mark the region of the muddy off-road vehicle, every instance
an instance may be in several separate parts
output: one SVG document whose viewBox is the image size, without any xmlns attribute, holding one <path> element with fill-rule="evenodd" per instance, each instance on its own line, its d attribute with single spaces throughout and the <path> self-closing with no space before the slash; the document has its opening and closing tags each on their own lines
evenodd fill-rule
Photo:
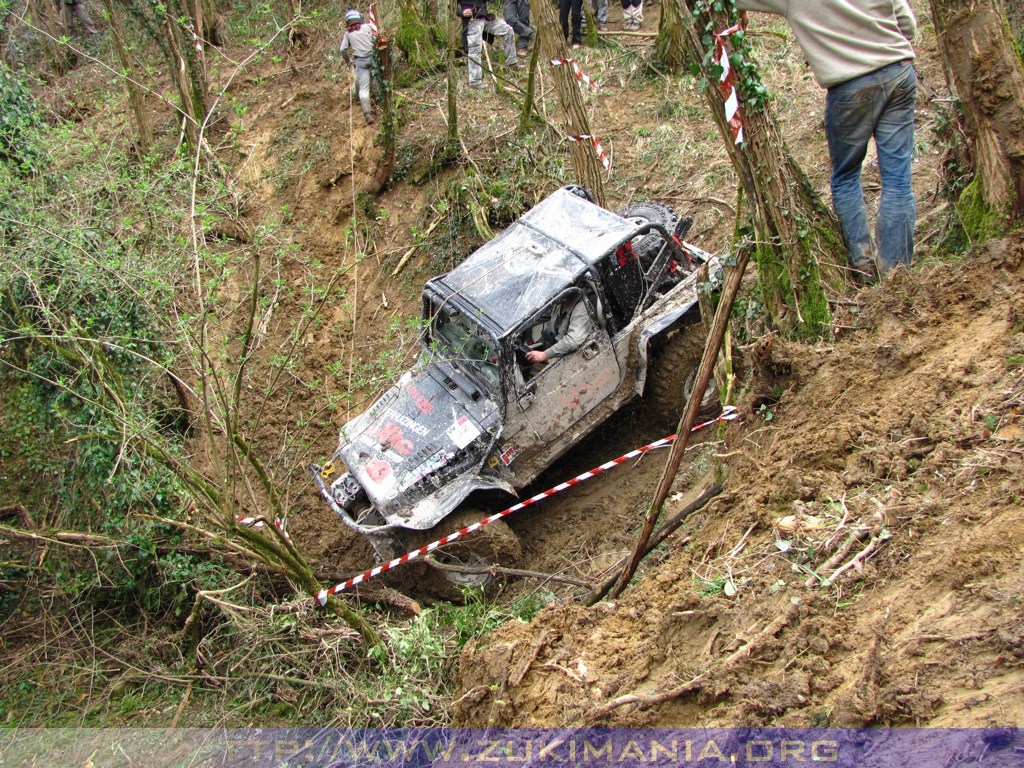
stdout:
<svg viewBox="0 0 1024 768">
<path fill-rule="evenodd" d="M 423 295 L 424 334 L 420 361 L 367 411 L 341 428 L 339 447 L 329 463 L 310 468 L 323 497 L 345 526 L 367 537 L 380 559 L 388 559 L 487 515 L 467 510 L 465 503 L 473 492 L 496 488 L 514 495 L 626 403 L 645 393 L 672 426 L 683 408 L 685 385 L 698 364 L 704 340 L 699 323 L 697 267 L 714 257 L 682 241 L 692 222 L 657 203 L 634 204 L 614 213 L 596 205 L 581 187 L 564 187 L 553 193 L 449 273 L 427 281 Z M 552 337 L 544 335 L 558 309 L 582 302 L 593 329 L 578 350 L 539 365 L 525 359 L 529 349 L 546 349 Z M 451 562 L 476 563 L 501 558 L 519 545 L 511 531 L 498 520 L 480 530 L 475 549 L 470 541 L 452 542 L 445 573 L 455 582 Z M 480 568 L 463 575 L 461 583 L 481 583 Z"/>
</svg>

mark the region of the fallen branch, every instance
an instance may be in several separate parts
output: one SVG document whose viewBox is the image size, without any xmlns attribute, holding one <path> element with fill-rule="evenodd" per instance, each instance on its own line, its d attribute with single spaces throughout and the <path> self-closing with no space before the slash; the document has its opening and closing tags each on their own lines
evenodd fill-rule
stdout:
<svg viewBox="0 0 1024 768">
<path fill-rule="evenodd" d="M 62 530 L 45 530 L 34 532 L 10 526 L 0 525 L 0 534 L 5 535 L 17 540 L 37 542 L 50 544 L 55 543 L 68 546 L 106 548 L 112 547 L 116 548 L 122 544 L 111 538 L 97 534 L 89 534 L 78 532 Z"/>
<path fill-rule="evenodd" d="M 610 594 L 614 597 L 622 593 L 629 584 L 644 553 L 645 549 L 680 466 L 707 387 L 712 375 L 747 264 L 753 251 L 753 244 L 745 241 L 736 245 L 735 256 L 736 262 L 725 278 L 719 303 L 705 343 L 703 354 L 696 374 L 693 388 L 676 430 L 677 437 L 670 450 L 663 473 L 653 498 L 642 530 L 630 560 Z"/>
<path fill-rule="evenodd" d="M 824 572 L 836 568 L 843 560 L 851 550 L 856 542 L 862 539 L 866 533 L 866 529 L 855 529 L 847 538 L 839 549 L 824 563 L 817 569 L 813 571 L 805 582 L 805 587 L 812 588 L 815 584 L 827 582 L 827 577 L 820 575 Z"/>
<path fill-rule="evenodd" d="M 396 590 L 379 583 L 364 583 L 355 589 L 353 593 L 357 599 L 364 602 L 381 604 L 412 615 L 420 615 L 422 608 L 418 602 L 401 593 Z"/>
<path fill-rule="evenodd" d="M 417 251 L 427 238 L 433 231 L 440 224 L 444 217 L 443 213 L 437 217 L 428 227 L 423 234 L 420 241 L 410 247 L 402 257 L 397 265 L 391 273 L 391 277 L 397 276 L 404 267 L 413 254 Z"/>
<path fill-rule="evenodd" d="M 21 521 L 23 528 L 35 528 L 36 526 L 34 521 L 27 509 L 19 503 L 13 505 L 0 508 L 0 518 L 5 517 L 15 517 Z"/>
<path fill-rule="evenodd" d="M 488 566 L 473 566 L 448 564 L 439 562 L 432 555 L 427 555 L 424 559 L 431 567 L 444 571 L 471 574 L 485 574 L 511 576 L 517 576 L 542 580 L 560 582 L 587 588 L 592 587 L 590 583 L 562 575 L 509 568 L 494 565 Z"/>
<path fill-rule="evenodd" d="M 887 532 L 883 532 L 871 539 L 864 549 L 863 549 L 849 561 L 834 572 L 823 581 L 823 586 L 830 586 L 834 584 L 836 579 L 852 568 L 856 568 L 859 572 L 862 569 L 864 561 L 875 551 L 879 544 L 889 539 L 891 535 Z"/>
<path fill-rule="evenodd" d="M 630 31 L 622 31 L 606 30 L 606 31 L 597 31 L 598 36 L 618 36 L 637 37 L 648 38 L 657 37 L 658 32 Z"/>
<path fill-rule="evenodd" d="M 701 509 L 713 498 L 719 495 L 724 488 L 724 484 L 716 484 L 707 488 L 690 504 L 663 524 L 651 537 L 647 544 L 643 556 L 647 555 L 657 547 L 686 520 L 688 516 Z M 620 577 L 623 569 L 618 569 L 612 574 L 596 589 L 588 595 L 585 601 L 585 605 L 593 605 L 604 597 Z"/>
</svg>

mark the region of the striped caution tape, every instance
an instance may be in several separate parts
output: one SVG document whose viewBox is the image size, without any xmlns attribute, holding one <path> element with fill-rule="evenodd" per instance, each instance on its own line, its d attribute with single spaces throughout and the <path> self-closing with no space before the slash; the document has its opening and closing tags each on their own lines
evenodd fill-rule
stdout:
<svg viewBox="0 0 1024 768">
<path fill-rule="evenodd" d="M 735 144 L 739 144 L 745 141 L 737 91 L 735 85 L 735 75 L 732 69 L 725 43 L 725 38 L 741 29 L 740 25 L 733 25 L 714 36 L 716 45 L 714 57 L 714 62 L 722 67 L 722 72 L 719 78 L 718 89 L 724 100 L 725 118 Z"/>
<path fill-rule="evenodd" d="M 599 159 L 606 170 L 610 168 L 610 160 L 596 136 L 589 134 L 583 134 L 579 135 L 570 135 L 566 138 L 571 142 L 584 142 L 589 140 L 593 145 Z"/>
<path fill-rule="evenodd" d="M 485 526 L 563 491 L 653 450 L 668 446 L 675 440 L 676 434 L 664 438 L 631 451 L 506 509 L 381 565 L 377 566 L 332 587 L 322 590 L 316 598 L 321 606 L 325 606 L 329 596 L 343 591 L 429 553 Z M 717 418 L 704 422 L 693 427 L 690 432 L 695 432 L 720 422 L 732 421 L 738 418 L 739 414 L 734 406 L 726 406 Z"/>
<path fill-rule="evenodd" d="M 598 87 L 598 83 L 581 70 L 576 60 L 571 58 L 554 58 L 550 60 L 551 66 L 571 66 L 573 70 L 576 80 L 595 89 Z"/>
<path fill-rule="evenodd" d="M 376 36 L 378 33 L 378 26 L 375 13 L 376 2 L 371 2 L 368 8 L 367 16 L 372 34 Z"/>
<path fill-rule="evenodd" d="M 264 520 L 260 518 L 251 517 L 236 517 L 235 522 L 241 525 L 250 526 L 254 528 L 261 528 L 264 524 Z M 286 529 L 284 520 L 275 517 L 274 526 L 282 535 L 285 540 L 289 545 L 293 545 L 292 540 Z"/>
</svg>

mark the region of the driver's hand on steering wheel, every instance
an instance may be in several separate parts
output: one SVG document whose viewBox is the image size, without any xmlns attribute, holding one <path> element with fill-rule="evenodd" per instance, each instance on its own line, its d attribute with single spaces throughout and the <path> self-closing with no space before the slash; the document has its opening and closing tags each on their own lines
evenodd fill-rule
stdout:
<svg viewBox="0 0 1024 768">
<path fill-rule="evenodd" d="M 548 361 L 548 356 L 545 351 L 536 350 L 528 351 L 525 356 L 528 361 L 532 363 L 542 363 Z"/>
</svg>

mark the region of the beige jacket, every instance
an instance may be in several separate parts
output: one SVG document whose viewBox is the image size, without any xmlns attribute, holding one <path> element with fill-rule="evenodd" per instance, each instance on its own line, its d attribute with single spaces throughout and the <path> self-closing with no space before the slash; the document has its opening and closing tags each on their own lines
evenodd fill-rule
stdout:
<svg viewBox="0 0 1024 768">
<path fill-rule="evenodd" d="M 916 33 L 916 20 L 907 0 L 737 0 L 736 5 L 739 10 L 763 12 L 784 16 L 789 23 L 819 85 L 828 88 L 874 71 L 890 64 L 915 57 L 911 42 Z"/>
</svg>

